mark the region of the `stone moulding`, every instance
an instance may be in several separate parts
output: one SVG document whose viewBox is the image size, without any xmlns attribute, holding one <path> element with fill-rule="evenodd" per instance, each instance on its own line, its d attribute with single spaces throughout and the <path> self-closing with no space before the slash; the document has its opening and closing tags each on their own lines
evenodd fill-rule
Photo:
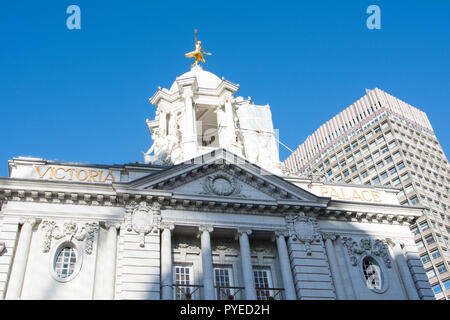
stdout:
<svg viewBox="0 0 450 320">
<path fill-rule="evenodd" d="M 203 210 L 213 212 L 233 212 L 268 215 L 279 213 L 285 215 L 294 215 L 301 211 L 307 213 L 312 213 L 319 219 L 324 219 L 383 224 L 391 224 L 410 225 L 418 217 L 405 214 L 380 213 L 368 212 L 361 205 L 356 212 L 339 208 L 331 208 L 325 204 L 306 203 L 293 199 L 280 199 L 272 201 L 261 201 L 250 204 L 243 199 L 225 199 L 221 196 L 217 197 L 212 193 L 213 198 L 198 199 L 200 198 L 190 199 L 185 195 L 179 198 L 166 190 L 150 190 L 156 194 L 138 194 L 136 190 L 128 192 L 124 190 L 114 194 L 84 193 L 79 193 L 67 191 L 63 192 L 39 190 L 38 191 L 9 188 L 0 189 L 0 201 L 5 203 L 9 201 L 68 204 L 81 205 L 127 207 L 133 202 L 138 203 L 142 201 L 149 203 L 157 202 L 168 208 L 184 210 Z M 245 174 L 248 183 L 261 191 L 274 187 L 258 177 Z M 192 171 L 202 171 L 201 167 L 180 175 L 188 177 L 192 175 L 199 177 Z M 237 167 L 232 170 L 236 174 L 241 168 Z M 237 183 L 243 179 L 239 179 L 233 175 Z M 207 167 L 205 171 L 210 175 L 211 173 Z"/>
<path fill-rule="evenodd" d="M 58 240 L 64 238 L 68 239 L 70 242 L 74 239 L 81 242 L 86 240 L 85 253 L 89 255 L 93 252 L 93 243 L 95 235 L 99 229 L 99 225 L 97 222 L 87 223 L 81 224 L 83 223 L 68 222 L 64 222 L 59 224 L 55 221 L 47 220 L 43 220 L 41 228 L 44 233 L 44 239 L 42 247 L 42 251 L 46 253 L 50 251 L 53 239 Z"/>
<path fill-rule="evenodd" d="M 93 192 L 89 193 L 85 192 L 83 193 L 70 191 L 40 190 L 26 190 L 18 188 L 20 189 L 0 189 L 0 200 L 5 201 L 13 201 L 34 202 L 47 203 L 70 204 L 81 205 L 104 206 L 115 206 L 122 205 L 118 202 L 117 194 Z M 38 187 L 42 189 L 42 186 Z"/>
<path fill-rule="evenodd" d="M 350 237 L 342 237 L 343 243 L 346 248 L 349 255 L 352 266 L 357 266 L 360 257 L 364 255 L 371 256 L 379 256 L 385 263 L 386 267 L 391 268 L 391 261 L 388 249 L 384 241 L 377 239 L 362 238 L 359 242 L 355 241 Z"/>
<path fill-rule="evenodd" d="M 207 194 L 213 194 L 221 196 L 238 196 L 242 197 L 241 192 L 242 185 L 233 177 L 223 173 L 217 173 L 206 177 L 202 183 L 203 190 Z"/>
<path fill-rule="evenodd" d="M 127 231 L 133 231 L 140 235 L 140 247 L 145 247 L 145 235 L 151 232 L 157 233 L 160 226 L 161 218 L 160 216 L 161 212 L 161 204 L 157 202 L 154 202 L 149 206 L 146 201 L 141 201 L 138 205 L 134 202 L 130 203 L 127 207 L 125 220 L 128 222 Z"/>
<path fill-rule="evenodd" d="M 288 226 L 288 230 L 289 234 L 293 241 L 298 241 L 304 244 L 307 255 L 312 255 L 311 244 L 315 242 L 320 242 L 322 239 L 321 235 L 319 231 L 319 227 L 316 218 L 309 216 L 307 216 L 304 212 L 300 212 L 297 216 L 292 216 L 286 217 L 286 221 Z"/>
<path fill-rule="evenodd" d="M 298 199 L 292 194 L 277 186 L 276 186 L 254 174 L 247 172 L 238 166 L 228 163 L 205 163 L 189 171 L 181 173 L 169 179 L 159 181 L 147 188 L 150 189 L 161 189 L 172 190 L 182 185 L 207 176 L 212 175 L 214 179 L 218 178 L 215 176 L 222 176 L 222 178 L 229 180 L 233 179 L 232 184 L 232 188 L 239 188 L 238 184 L 239 182 L 247 184 L 272 197 L 279 199 L 291 200 Z M 205 192 L 209 194 L 219 194 L 214 192 L 214 186 L 207 185 L 211 183 L 207 182 L 206 188 Z M 240 190 L 236 190 L 235 192 L 231 192 L 230 195 L 238 195 Z M 223 170 L 218 172 L 217 170 Z"/>
</svg>

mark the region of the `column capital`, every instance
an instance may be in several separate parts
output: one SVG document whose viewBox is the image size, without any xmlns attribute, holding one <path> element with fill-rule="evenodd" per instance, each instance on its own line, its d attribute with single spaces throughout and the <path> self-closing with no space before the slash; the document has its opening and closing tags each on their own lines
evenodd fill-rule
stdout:
<svg viewBox="0 0 450 320">
<path fill-rule="evenodd" d="M 272 237 L 272 241 L 276 241 L 277 238 L 281 236 L 284 237 L 288 237 L 289 235 L 289 231 L 286 229 L 277 229 L 279 230 L 274 230 L 273 233 Z"/>
<path fill-rule="evenodd" d="M 194 94 L 193 89 L 191 87 L 187 86 L 185 87 L 184 87 L 181 95 L 184 99 L 191 98 L 193 98 Z"/>
<path fill-rule="evenodd" d="M 200 225 L 199 228 L 199 232 L 201 233 L 206 231 L 210 233 L 213 232 L 214 229 L 213 226 L 209 225 Z"/>
<path fill-rule="evenodd" d="M 28 224 L 32 225 L 30 226 L 34 226 L 34 225 L 37 221 L 37 219 L 33 217 L 22 217 L 19 222 L 19 224 L 23 225 L 27 223 Z"/>
<path fill-rule="evenodd" d="M 114 228 L 116 229 L 120 229 L 121 225 L 119 222 L 108 221 L 104 221 L 104 223 L 103 223 L 106 229 Z"/>
<path fill-rule="evenodd" d="M 175 227 L 174 223 L 164 222 L 162 222 L 160 226 L 160 229 L 165 230 L 163 229 L 168 229 L 169 231 L 173 231 Z"/>
<path fill-rule="evenodd" d="M 335 233 L 325 232 L 326 233 L 321 233 L 323 239 L 325 240 L 329 240 L 333 241 L 337 239 L 340 236 Z"/>
<path fill-rule="evenodd" d="M 243 234 L 247 234 L 247 236 L 252 234 L 252 229 L 249 227 L 241 227 L 243 228 L 238 228 L 235 232 L 235 238 L 237 239 Z"/>
</svg>

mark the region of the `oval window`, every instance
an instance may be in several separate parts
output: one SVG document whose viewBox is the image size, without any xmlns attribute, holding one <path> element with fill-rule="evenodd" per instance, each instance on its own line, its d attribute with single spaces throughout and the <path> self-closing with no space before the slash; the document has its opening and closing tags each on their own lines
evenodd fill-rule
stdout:
<svg viewBox="0 0 450 320">
<path fill-rule="evenodd" d="M 62 247 L 57 254 L 54 264 L 54 270 L 57 277 L 61 279 L 65 279 L 69 277 L 74 273 L 77 261 L 77 250 L 73 247 L 67 245 Z"/>
<path fill-rule="evenodd" d="M 372 290 L 381 290 L 383 285 L 382 282 L 381 269 L 374 259 L 370 257 L 365 257 L 362 262 L 362 267 L 367 287 Z"/>
</svg>

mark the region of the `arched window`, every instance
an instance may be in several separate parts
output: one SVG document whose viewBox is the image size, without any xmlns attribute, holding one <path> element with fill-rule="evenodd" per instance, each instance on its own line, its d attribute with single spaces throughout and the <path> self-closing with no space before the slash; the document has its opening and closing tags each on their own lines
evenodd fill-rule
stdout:
<svg viewBox="0 0 450 320">
<path fill-rule="evenodd" d="M 381 290 L 382 288 L 382 280 L 381 269 L 377 263 L 373 258 L 369 257 L 365 257 L 362 262 L 362 268 L 366 282 L 367 287 L 372 290 Z"/>
<path fill-rule="evenodd" d="M 71 276 L 74 272 L 76 267 L 77 261 L 77 250 L 73 246 L 67 245 L 63 246 L 57 251 L 55 260 L 54 261 L 54 271 L 57 277 L 61 279 L 65 279 Z"/>
</svg>

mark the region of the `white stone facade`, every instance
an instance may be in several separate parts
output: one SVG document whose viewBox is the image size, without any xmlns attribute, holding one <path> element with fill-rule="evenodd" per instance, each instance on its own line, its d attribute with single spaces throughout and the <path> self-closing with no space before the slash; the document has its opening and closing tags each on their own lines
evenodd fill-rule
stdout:
<svg viewBox="0 0 450 320">
<path fill-rule="evenodd" d="M 153 163 L 106 166 L 54 162 L 31 158 L 17 158 L 9 161 L 10 177 L 0 179 L 0 244 L 0 299 L 290 299 L 433 299 L 433 295 L 418 256 L 409 227 L 420 214 L 420 209 L 398 205 L 393 188 L 329 184 L 274 174 L 278 169 L 278 153 L 270 146 L 256 157 L 239 139 L 241 126 L 236 124 L 245 118 L 237 105 L 245 102 L 232 97 L 238 87 L 198 68 L 179 78 L 170 90 L 159 90 L 151 100 L 159 108 L 158 119 L 147 122 L 152 133 L 157 129 L 170 136 L 172 128 L 183 128 L 175 146 L 180 152 L 172 158 L 174 148 L 160 149 L 160 145 L 167 146 L 168 138 L 153 148 L 154 155 L 146 159 Z M 212 113 L 225 113 L 218 121 L 228 133 L 222 136 L 219 129 L 218 146 L 210 147 L 201 146 L 195 123 L 199 110 L 212 119 Z M 253 138 L 257 140 L 267 132 L 259 131 Z"/>
</svg>

